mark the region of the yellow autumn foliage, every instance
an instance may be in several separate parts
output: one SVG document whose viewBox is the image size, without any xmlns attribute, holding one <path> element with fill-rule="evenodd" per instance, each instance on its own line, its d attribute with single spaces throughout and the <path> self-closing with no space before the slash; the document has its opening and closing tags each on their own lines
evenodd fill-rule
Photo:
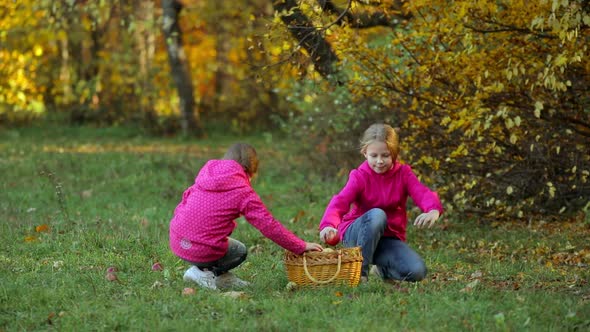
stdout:
<svg viewBox="0 0 590 332">
<path fill-rule="evenodd" d="M 367 122 L 384 121 L 401 127 L 404 150 L 401 155 L 418 170 L 426 181 L 436 186 L 450 209 L 462 213 L 473 213 L 485 218 L 525 218 L 531 213 L 557 216 L 577 213 L 590 200 L 590 185 L 579 169 L 590 171 L 590 100 L 587 93 L 590 89 L 589 43 L 590 39 L 589 11 L 582 1 L 532 1 L 516 0 L 499 2 L 489 0 L 467 1 L 442 1 L 418 0 L 404 2 L 403 12 L 412 17 L 405 22 L 400 20 L 397 27 L 377 27 L 359 30 L 345 25 L 326 37 L 340 56 L 338 66 L 347 79 L 346 107 L 332 109 L 329 104 L 313 105 L 331 111 L 331 116 L 315 117 L 313 122 L 304 121 L 314 110 L 303 110 L 301 125 L 306 125 L 308 137 L 331 135 L 335 153 L 323 159 L 342 158 L 340 151 L 350 151 L 352 145 L 341 142 L 360 135 Z M 357 158 L 353 155 L 346 165 L 355 166 Z M 338 100 L 344 94 L 334 92 L 331 97 Z M 384 12 L 388 5 L 381 2 Z M 331 164 L 343 164 L 331 159 Z"/>
</svg>

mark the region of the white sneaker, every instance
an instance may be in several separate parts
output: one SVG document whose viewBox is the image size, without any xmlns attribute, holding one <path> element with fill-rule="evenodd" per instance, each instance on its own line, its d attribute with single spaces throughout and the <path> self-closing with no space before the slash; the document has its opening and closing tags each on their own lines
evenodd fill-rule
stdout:
<svg viewBox="0 0 590 332">
<path fill-rule="evenodd" d="M 242 288 L 250 285 L 250 283 L 239 278 L 232 273 L 231 272 L 227 272 L 216 277 L 216 280 L 215 280 L 217 287 L 222 288 Z"/>
<path fill-rule="evenodd" d="M 195 266 L 193 266 L 187 270 L 183 276 L 183 280 L 193 282 L 197 284 L 202 287 L 212 289 L 217 289 L 216 282 L 216 278 L 212 271 L 205 271 L 201 270 Z"/>
</svg>

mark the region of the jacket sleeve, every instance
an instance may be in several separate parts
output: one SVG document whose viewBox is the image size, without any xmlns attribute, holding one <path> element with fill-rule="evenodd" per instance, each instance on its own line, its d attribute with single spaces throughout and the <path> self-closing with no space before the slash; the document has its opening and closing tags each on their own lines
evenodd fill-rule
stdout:
<svg viewBox="0 0 590 332">
<path fill-rule="evenodd" d="M 421 183 L 415 174 L 412 170 L 410 166 L 405 165 L 404 173 L 405 177 L 406 186 L 409 195 L 417 206 L 424 212 L 428 212 L 432 210 L 438 210 L 441 216 L 443 213 L 443 208 L 440 200 L 437 193 L 431 190 L 425 185 Z"/>
<path fill-rule="evenodd" d="M 358 178 L 358 170 L 353 170 L 350 174 L 347 183 L 339 193 L 333 196 L 328 205 L 319 226 L 320 231 L 321 230 L 326 227 L 332 227 L 337 228 L 345 214 L 349 212 L 352 203 L 354 203 L 361 189 L 360 182 Z"/>
<path fill-rule="evenodd" d="M 305 251 L 306 243 L 289 230 L 273 217 L 259 197 L 252 189 L 243 201 L 242 208 L 241 207 L 242 213 L 247 221 L 256 228 L 266 237 L 285 249 L 299 255 Z"/>
</svg>

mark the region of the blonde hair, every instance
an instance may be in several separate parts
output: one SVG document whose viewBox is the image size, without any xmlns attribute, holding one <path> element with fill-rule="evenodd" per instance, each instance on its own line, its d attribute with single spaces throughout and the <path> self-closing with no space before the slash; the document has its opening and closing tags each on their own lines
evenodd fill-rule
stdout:
<svg viewBox="0 0 590 332">
<path fill-rule="evenodd" d="M 256 151 L 251 145 L 244 143 L 235 143 L 229 147 L 224 156 L 223 159 L 228 160 L 233 160 L 239 163 L 243 167 L 245 172 L 251 177 L 252 177 L 257 173 L 258 169 L 258 163 L 259 163 Z"/>
<path fill-rule="evenodd" d="M 399 154 L 399 139 L 397 131 L 392 127 L 386 124 L 374 124 L 365 130 L 365 131 L 360 141 L 360 150 L 361 154 L 365 154 L 368 146 L 372 143 L 377 142 L 384 142 L 391 154 L 394 161 L 396 160 Z"/>
</svg>

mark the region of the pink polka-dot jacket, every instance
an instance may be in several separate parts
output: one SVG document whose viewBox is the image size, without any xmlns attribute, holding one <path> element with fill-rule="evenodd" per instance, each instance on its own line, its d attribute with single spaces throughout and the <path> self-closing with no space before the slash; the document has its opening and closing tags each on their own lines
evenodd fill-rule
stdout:
<svg viewBox="0 0 590 332">
<path fill-rule="evenodd" d="M 265 236 L 284 248 L 297 254 L 302 254 L 305 250 L 305 242 L 291 232 L 272 216 L 250 184 L 249 178 L 239 163 L 233 160 L 209 160 L 199 172 L 193 185 L 184 191 L 181 201 L 175 209 L 173 218 L 170 223 L 170 247 L 173 253 L 183 259 L 193 262 L 202 263 L 214 261 L 224 256 L 228 246 L 228 238 L 236 227 L 235 219 L 243 215 L 247 221 L 255 227 Z"/>
</svg>

